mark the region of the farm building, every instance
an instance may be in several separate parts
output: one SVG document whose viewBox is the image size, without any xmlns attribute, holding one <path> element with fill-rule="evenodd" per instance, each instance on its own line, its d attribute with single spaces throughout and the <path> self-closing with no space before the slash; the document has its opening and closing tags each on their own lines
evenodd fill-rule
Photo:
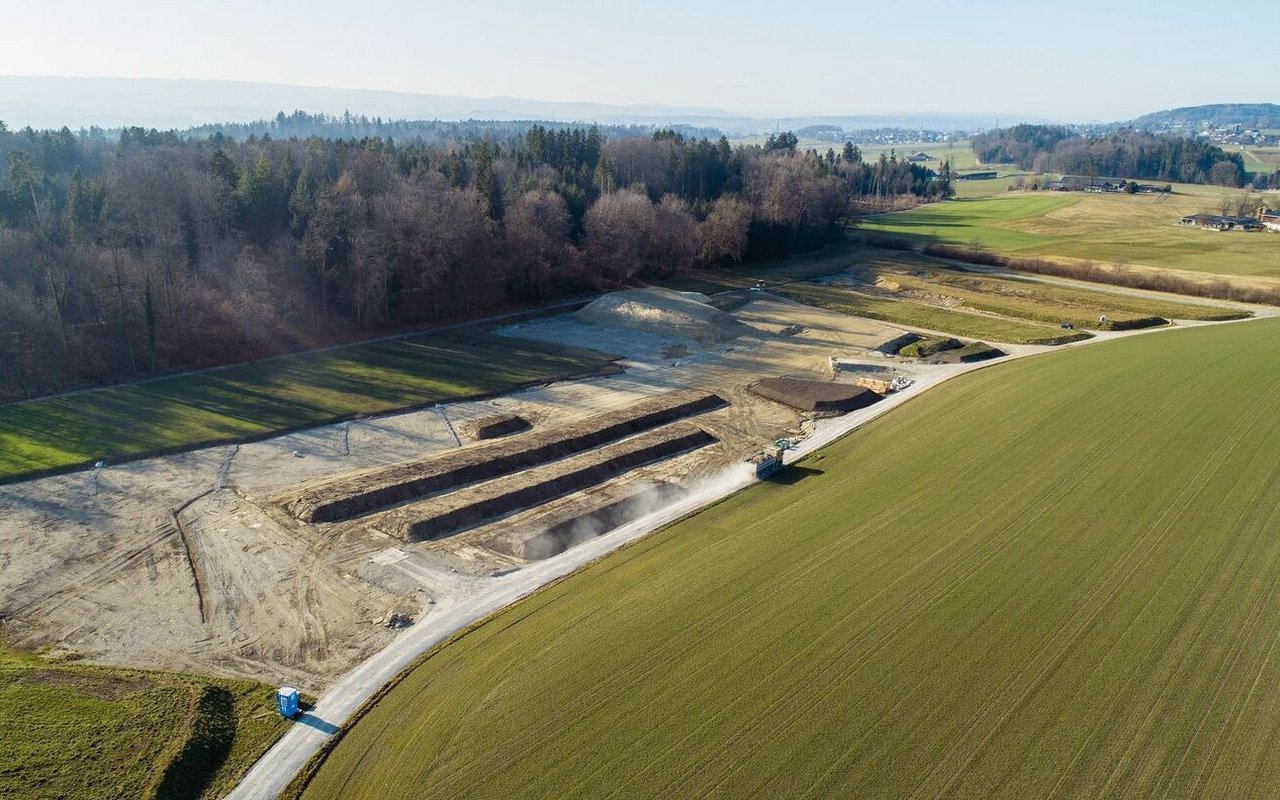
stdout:
<svg viewBox="0 0 1280 800">
<path fill-rule="evenodd" d="M 982 171 L 980 172 L 967 172 L 956 175 L 956 179 L 961 180 L 988 180 L 997 178 L 999 174 L 995 171 Z"/>
<path fill-rule="evenodd" d="M 1065 175 L 1059 180 L 1046 183 L 1046 188 L 1059 191 L 1112 192 L 1121 192 L 1125 190 L 1127 182 L 1121 178 L 1069 175 Z"/>
<path fill-rule="evenodd" d="M 1273 211 L 1264 209 L 1261 209 L 1258 218 L 1259 222 L 1267 228 L 1272 231 L 1280 232 L 1280 210 Z"/>
<path fill-rule="evenodd" d="M 1269 226 L 1257 218 L 1251 217 L 1214 215 L 1210 214 L 1195 214 L 1182 217 L 1179 222 L 1180 226 L 1197 228 L 1215 231 L 1242 231 L 1249 232 L 1266 230 Z"/>
<path fill-rule="evenodd" d="M 909 155 L 905 158 L 909 162 L 926 162 L 934 160 L 933 157 L 925 152 L 921 151 Z"/>
</svg>

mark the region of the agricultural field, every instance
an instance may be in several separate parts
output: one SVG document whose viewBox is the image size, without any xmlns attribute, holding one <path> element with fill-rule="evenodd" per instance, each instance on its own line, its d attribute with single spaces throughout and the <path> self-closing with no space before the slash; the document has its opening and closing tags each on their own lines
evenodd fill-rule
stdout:
<svg viewBox="0 0 1280 800">
<path fill-rule="evenodd" d="M 270 687 L 248 682 L 222 681 L 176 674 L 92 667 L 9 652 L 0 647 L 0 748 L 0 797 L 83 799 L 88 798 L 127 797 L 159 800 L 221 796 L 287 726 L 273 711 Z"/>
<path fill-rule="evenodd" d="M 1038 322 L 1053 323 L 1069 322 L 1077 328 L 1107 329 L 1143 327 L 1160 320 L 1225 320 L 1246 317 L 1248 313 L 1219 306 L 1173 301 L 1164 298 L 1069 287 L 1011 276 L 998 276 L 955 269 L 948 262 L 909 251 L 871 250 L 864 254 L 859 267 L 867 280 L 874 280 L 874 290 L 917 301 Z M 1102 316 L 1108 317 L 1109 323 L 1098 325 Z"/>
<path fill-rule="evenodd" d="M 1008 172 L 1001 170 L 998 178 L 987 180 L 969 181 L 961 180 L 953 181 L 954 199 L 970 199 L 997 196 L 1007 192 L 1011 189 L 1019 178 L 1028 181 L 1036 177 L 1014 167 Z"/>
<path fill-rule="evenodd" d="M 656 285 L 679 291 L 693 291 L 708 294 L 751 287 L 761 280 L 771 288 L 781 284 L 802 281 L 843 271 L 860 260 L 867 248 L 853 243 L 832 244 L 819 251 L 769 261 L 738 265 L 721 269 L 709 269 L 661 280 Z"/>
<path fill-rule="evenodd" d="M 1177 185 L 1173 195 L 1147 195 L 1017 192 L 985 198 L 965 199 L 924 206 L 901 213 L 864 218 L 857 227 L 865 231 L 898 235 L 922 242 L 932 240 L 967 246 L 976 243 L 1005 254 L 1057 256 L 1228 275 L 1280 279 L 1280 235 L 1220 233 L 1177 227 L 1178 218 L 1191 213 L 1218 213 L 1222 199 L 1239 195 L 1239 191 L 1214 187 Z"/>
<path fill-rule="evenodd" d="M 1280 449 L 1280 320 L 1262 320 L 1129 338 L 975 371 L 907 403 L 779 475 L 669 527 L 512 606 L 430 654 L 346 732 L 302 792 L 304 798 L 771 797 L 1273 797 L 1280 793 L 1280 661 L 1274 656 L 1280 641 L 1280 480 L 1274 456 Z"/>
<path fill-rule="evenodd" d="M 1057 326 L 992 315 L 973 313 L 925 303 L 874 296 L 843 286 L 808 283 L 792 283 L 775 291 L 798 302 L 842 313 L 884 321 L 899 325 L 952 334 L 964 337 L 1013 344 L 1057 344 L 1089 338 L 1090 334 L 1083 331 L 1063 330 Z"/>
<path fill-rule="evenodd" d="M 1250 172 L 1256 172 L 1267 174 L 1280 170 L 1280 147 L 1247 147 L 1240 150 L 1245 162 L 1245 169 Z"/>
<path fill-rule="evenodd" d="M 962 174 L 974 171 L 996 171 L 999 175 L 996 179 L 976 181 L 957 180 L 952 183 L 956 198 L 986 197 L 1008 191 L 1018 176 L 1029 178 L 1033 177 L 1016 164 L 985 164 L 979 163 L 970 143 L 966 140 L 943 144 L 918 143 L 902 145 L 890 148 L 879 145 L 864 145 L 864 159 L 871 160 L 879 158 L 880 154 L 895 154 L 899 157 L 921 151 L 933 156 L 932 160 L 920 163 L 935 171 L 940 170 L 944 160 L 949 160 L 953 169 Z"/>
<path fill-rule="evenodd" d="M 104 459 L 112 462 L 160 452 L 171 452 L 223 441 L 241 440 L 342 419 L 511 390 L 519 386 L 598 371 L 612 358 L 600 353 L 554 347 L 482 333 L 431 334 L 311 352 L 214 370 L 0 406 L 0 482 Z"/>
<path fill-rule="evenodd" d="M 1098 321 L 1103 314 L 1120 327 L 1139 319 L 1224 320 L 1238 318 L 1247 314 L 1220 306 L 1056 285 L 1009 276 L 994 276 L 955 269 L 949 262 L 913 252 L 853 246 L 836 247 L 808 256 L 712 271 L 665 281 L 669 288 L 710 293 L 743 288 L 763 280 L 771 291 L 819 308 L 968 337 L 1017 344 L 1054 344 L 1086 337 L 1087 333 L 1063 331 L 1058 325 L 1069 321 L 1076 329 L 1100 328 Z M 858 274 L 862 284 L 851 280 L 824 286 L 810 280 L 839 273 Z"/>
<path fill-rule="evenodd" d="M 950 161 L 954 170 L 990 169 L 979 164 L 969 141 L 962 140 L 948 143 L 909 143 L 890 146 L 875 144 L 860 144 L 864 159 L 870 161 L 878 159 L 883 152 L 886 156 L 895 155 L 900 158 L 918 152 L 924 152 L 933 157 L 932 161 L 920 162 L 925 166 L 937 170 L 945 159 Z"/>
</svg>

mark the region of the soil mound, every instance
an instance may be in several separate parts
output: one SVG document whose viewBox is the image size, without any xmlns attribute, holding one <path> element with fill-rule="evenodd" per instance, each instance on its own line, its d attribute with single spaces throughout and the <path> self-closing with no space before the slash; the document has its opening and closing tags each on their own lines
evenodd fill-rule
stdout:
<svg viewBox="0 0 1280 800">
<path fill-rule="evenodd" d="M 709 304 L 709 297 L 695 293 L 686 293 L 657 288 L 627 290 L 609 294 L 599 298 L 577 312 L 578 319 L 591 324 L 636 330 L 654 334 L 685 337 L 706 346 L 724 343 L 750 332 L 750 328 L 734 319 L 731 315 Z"/>
<path fill-rule="evenodd" d="M 527 430 L 532 427 L 528 420 L 517 415 L 508 414 L 485 417 L 465 424 L 461 427 L 465 435 L 476 440 L 481 440 L 498 438 Z"/>
<path fill-rule="evenodd" d="M 890 355 L 896 354 L 904 347 L 915 343 L 921 341 L 924 337 L 916 333 L 908 332 L 887 341 L 883 343 L 875 349 L 880 352 Z"/>
<path fill-rule="evenodd" d="M 687 494 L 686 490 L 672 483 L 656 483 L 645 487 L 634 493 L 593 510 L 563 521 L 522 542 L 516 555 L 528 561 L 545 559 L 637 519 L 654 510 L 673 503 Z"/>
<path fill-rule="evenodd" d="M 274 499 L 300 521 L 314 523 L 346 520 L 396 504 L 507 475 L 570 456 L 688 417 L 724 407 L 727 403 L 717 395 L 694 390 L 682 390 L 648 398 L 619 411 L 598 415 L 573 425 L 533 433 L 514 439 L 490 442 L 454 451 L 446 451 L 418 460 L 348 474 L 302 485 Z"/>
<path fill-rule="evenodd" d="M 568 460 L 547 464 L 506 477 L 494 483 L 476 485 L 388 512 L 381 528 L 410 542 L 438 538 L 592 487 L 642 466 L 715 443 L 715 436 L 687 423 L 678 423 L 612 444 Z"/>
<path fill-rule="evenodd" d="M 784 377 L 761 380 L 749 387 L 749 391 L 763 398 L 784 404 L 798 410 L 823 414 L 841 414 L 868 406 L 882 399 L 880 395 L 870 389 L 855 385 Z"/>
<path fill-rule="evenodd" d="M 963 347 L 940 352 L 928 359 L 929 363 L 971 363 L 1000 357 L 1006 355 L 1004 352 L 983 342 L 975 342 Z"/>
</svg>

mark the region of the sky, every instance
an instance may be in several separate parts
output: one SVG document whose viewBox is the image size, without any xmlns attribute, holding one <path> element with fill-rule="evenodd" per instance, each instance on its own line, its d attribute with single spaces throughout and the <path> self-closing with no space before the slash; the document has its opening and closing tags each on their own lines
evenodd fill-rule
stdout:
<svg viewBox="0 0 1280 800">
<path fill-rule="evenodd" d="M 220 79 L 485 97 L 496 96 L 618 104 L 651 103 L 705 107 L 762 116 L 959 111 L 998 112 L 1069 121 L 1118 120 L 1160 109 L 1214 102 L 1280 102 L 1280 88 L 1257 81 L 1258 61 L 1275 37 L 1249 33 L 1251 9 L 1213 9 L 1189 0 L 1097 0 L 990 2 L 919 0 L 907 3 L 812 0 L 805 2 L 650 0 L 644 3 L 567 0 L 441 2 L 405 0 L 164 0 L 0 0 L 0 74 Z"/>
</svg>

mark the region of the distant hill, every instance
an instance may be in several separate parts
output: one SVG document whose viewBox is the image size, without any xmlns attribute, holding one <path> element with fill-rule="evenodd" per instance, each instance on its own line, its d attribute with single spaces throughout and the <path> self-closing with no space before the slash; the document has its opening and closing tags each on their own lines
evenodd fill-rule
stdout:
<svg viewBox="0 0 1280 800">
<path fill-rule="evenodd" d="M 1144 115 L 1132 121 L 1133 126 L 1148 129 L 1163 129 L 1180 125 L 1184 127 L 1201 127 L 1205 122 L 1213 126 L 1240 125 L 1247 128 L 1266 129 L 1280 129 L 1280 105 L 1269 103 L 1226 103 L 1177 108 Z"/>
<path fill-rule="evenodd" d="M 248 122 L 299 109 L 330 114 L 350 113 L 396 119 L 489 120 L 541 119 L 567 121 L 594 121 L 623 124 L 659 124 L 669 121 L 715 121 L 732 115 L 719 109 L 662 105 L 613 105 L 583 102 L 557 102 L 505 97 L 480 98 L 390 91 L 312 87 L 236 81 L 24 76 L 0 76 L 0 118 L 13 128 L 29 125 L 36 128 L 136 126 L 179 129 L 215 122 Z"/>
<path fill-rule="evenodd" d="M 815 125 L 852 130 L 888 128 L 977 131 L 992 127 L 1000 120 L 1020 119 L 1017 114 L 932 112 L 762 117 L 713 108 L 654 104 L 618 105 L 588 102 L 543 101 L 508 97 L 477 98 L 461 96 L 234 81 L 24 76 L 0 76 L 0 119 L 11 128 L 68 128 L 138 126 L 162 129 L 182 129 L 214 123 L 247 123 L 298 110 L 331 115 L 353 114 L 393 120 L 543 120 L 565 122 L 595 122 L 614 125 L 684 125 L 719 130 L 731 136 L 760 134 Z"/>
</svg>

